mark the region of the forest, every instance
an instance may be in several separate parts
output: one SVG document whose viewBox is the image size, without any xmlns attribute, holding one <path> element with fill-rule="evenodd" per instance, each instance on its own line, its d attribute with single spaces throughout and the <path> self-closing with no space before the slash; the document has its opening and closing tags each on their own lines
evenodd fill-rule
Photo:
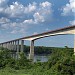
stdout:
<svg viewBox="0 0 75 75">
<path fill-rule="evenodd" d="M 38 61 L 36 62 L 32 62 L 32 60 L 27 59 L 25 54 L 29 52 L 29 46 L 25 46 L 25 49 L 23 53 L 19 52 L 20 58 L 18 59 L 11 58 L 13 57 L 11 55 L 12 51 L 5 48 L 0 47 L 0 75 L 75 75 L 75 56 L 73 50 L 73 48 L 70 48 L 66 46 L 63 48 L 59 47 L 61 48 L 57 47 L 49 47 L 39 46 L 35 46 L 35 54 L 49 54 L 49 60 L 46 62 L 42 62 Z"/>
</svg>

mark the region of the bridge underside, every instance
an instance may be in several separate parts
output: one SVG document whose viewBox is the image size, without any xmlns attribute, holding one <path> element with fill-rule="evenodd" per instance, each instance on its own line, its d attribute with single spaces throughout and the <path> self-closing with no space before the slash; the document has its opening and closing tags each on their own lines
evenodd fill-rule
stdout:
<svg viewBox="0 0 75 75">
<path fill-rule="evenodd" d="M 31 41 L 32 45 L 31 43 L 30 50 L 30 54 L 29 58 L 32 59 L 33 59 L 34 53 L 34 41 L 39 39 L 52 36 L 63 35 L 71 35 L 71 34 L 75 35 L 75 29 L 71 30 L 63 31 L 60 31 L 56 32 L 43 35 L 32 37 L 27 39 L 23 39 L 23 40 L 27 40 Z M 74 38 L 74 56 L 75 54 L 75 36 Z"/>
<path fill-rule="evenodd" d="M 71 30 L 63 31 L 61 31 L 50 33 L 42 35 L 39 35 L 34 37 L 33 35 L 33 37 L 22 39 L 25 40 L 35 40 L 47 37 L 60 35 L 66 35 L 75 34 L 75 29 Z"/>
<path fill-rule="evenodd" d="M 0 43 L 0 46 L 6 48 L 8 48 L 10 50 L 16 50 L 17 55 L 17 59 L 19 56 L 18 55 L 19 51 L 22 52 L 23 52 L 24 48 L 24 40 L 29 40 L 30 42 L 30 50 L 29 59 L 34 59 L 34 41 L 39 39 L 52 36 L 63 35 L 73 34 L 74 36 L 75 32 L 75 26 L 71 26 L 73 27 L 69 27 L 65 28 L 52 31 L 43 33 L 30 36 L 21 38 L 15 40 L 7 41 L 9 42 Z M 74 56 L 75 54 L 75 36 L 74 38 Z M 21 47 L 21 48 L 20 49 L 20 47 Z"/>
</svg>

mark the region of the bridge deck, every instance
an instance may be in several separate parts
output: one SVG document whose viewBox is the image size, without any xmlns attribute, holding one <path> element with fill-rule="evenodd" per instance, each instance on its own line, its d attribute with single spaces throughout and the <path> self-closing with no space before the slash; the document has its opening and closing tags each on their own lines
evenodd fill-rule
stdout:
<svg viewBox="0 0 75 75">
<path fill-rule="evenodd" d="M 9 42 L 19 40 L 31 38 L 44 35 L 47 34 L 56 32 L 63 31 L 70 29 L 75 29 L 75 25 L 71 26 L 70 26 L 58 29 L 49 31 L 47 32 L 42 33 L 29 36 L 20 38 L 13 40 L 5 42 L 3 43 L 8 43 Z"/>
</svg>

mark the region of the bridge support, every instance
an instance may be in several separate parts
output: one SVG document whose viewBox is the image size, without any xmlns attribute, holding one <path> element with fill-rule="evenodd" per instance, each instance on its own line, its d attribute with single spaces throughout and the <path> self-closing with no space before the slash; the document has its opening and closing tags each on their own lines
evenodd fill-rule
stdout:
<svg viewBox="0 0 75 75">
<path fill-rule="evenodd" d="M 31 40 L 30 43 L 30 50 L 29 59 L 33 60 L 34 58 L 34 40 Z"/>
<path fill-rule="evenodd" d="M 17 47 L 16 49 L 16 41 L 14 41 L 14 49 L 16 52 Z"/>
<path fill-rule="evenodd" d="M 14 52 L 14 41 L 12 41 L 12 49 Z"/>
<path fill-rule="evenodd" d="M 17 48 L 16 57 L 18 60 L 19 56 L 19 40 L 17 40 Z"/>
<path fill-rule="evenodd" d="M 8 48 L 10 51 L 10 42 L 8 42 Z"/>
<path fill-rule="evenodd" d="M 2 42 L 1 47 L 3 47 L 3 43 Z"/>
<path fill-rule="evenodd" d="M 25 51 L 24 50 L 24 40 L 21 40 L 21 52 Z"/>
<path fill-rule="evenodd" d="M 15 57 L 14 52 L 14 41 L 11 41 L 11 45 L 12 55 L 13 59 Z"/>
</svg>

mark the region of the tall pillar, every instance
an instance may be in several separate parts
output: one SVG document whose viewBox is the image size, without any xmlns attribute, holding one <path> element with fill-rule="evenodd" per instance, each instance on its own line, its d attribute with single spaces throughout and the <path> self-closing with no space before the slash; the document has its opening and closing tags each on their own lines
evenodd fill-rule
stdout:
<svg viewBox="0 0 75 75">
<path fill-rule="evenodd" d="M 17 40 L 17 50 L 16 54 L 17 52 L 17 57 L 16 57 L 18 60 L 19 56 L 19 40 Z"/>
<path fill-rule="evenodd" d="M 11 48 L 12 52 L 11 50 L 12 54 L 12 58 L 15 58 L 16 54 L 15 56 L 15 51 L 16 47 L 15 49 L 16 46 L 13 44 L 15 43 L 16 44 L 15 41 L 11 41 Z"/>
<path fill-rule="evenodd" d="M 8 43 L 8 50 L 9 48 L 9 41 Z"/>
<path fill-rule="evenodd" d="M 7 44 L 7 50 L 8 48 L 8 42 Z"/>
<path fill-rule="evenodd" d="M 10 43 L 10 50 L 12 50 L 12 40 Z"/>
<path fill-rule="evenodd" d="M 7 42 L 6 44 L 6 49 L 7 47 Z"/>
<path fill-rule="evenodd" d="M 74 56 L 75 54 L 75 33 L 74 35 Z"/>
<path fill-rule="evenodd" d="M 29 59 L 34 60 L 34 40 L 31 40 L 30 43 L 30 50 Z"/>
<path fill-rule="evenodd" d="M 16 41 L 12 41 L 12 46 L 13 54 L 12 56 L 15 60 L 16 56 Z"/>
<path fill-rule="evenodd" d="M 14 50 L 17 51 L 16 48 L 17 50 L 16 45 L 16 41 L 14 41 Z"/>
<path fill-rule="evenodd" d="M 3 47 L 6 48 L 6 43 L 3 43 Z"/>
<path fill-rule="evenodd" d="M 17 40 L 17 52 L 19 52 L 19 40 Z"/>
<path fill-rule="evenodd" d="M 3 49 L 4 47 L 4 42 L 3 44 Z"/>
<path fill-rule="evenodd" d="M 3 43 L 1 44 L 2 46 L 3 48 Z"/>
<path fill-rule="evenodd" d="M 10 43 L 8 41 L 8 49 L 10 49 Z"/>
<path fill-rule="evenodd" d="M 21 52 L 25 51 L 24 50 L 24 40 L 21 40 Z"/>
<path fill-rule="evenodd" d="M 12 41 L 12 49 L 14 52 L 14 41 Z"/>
</svg>

